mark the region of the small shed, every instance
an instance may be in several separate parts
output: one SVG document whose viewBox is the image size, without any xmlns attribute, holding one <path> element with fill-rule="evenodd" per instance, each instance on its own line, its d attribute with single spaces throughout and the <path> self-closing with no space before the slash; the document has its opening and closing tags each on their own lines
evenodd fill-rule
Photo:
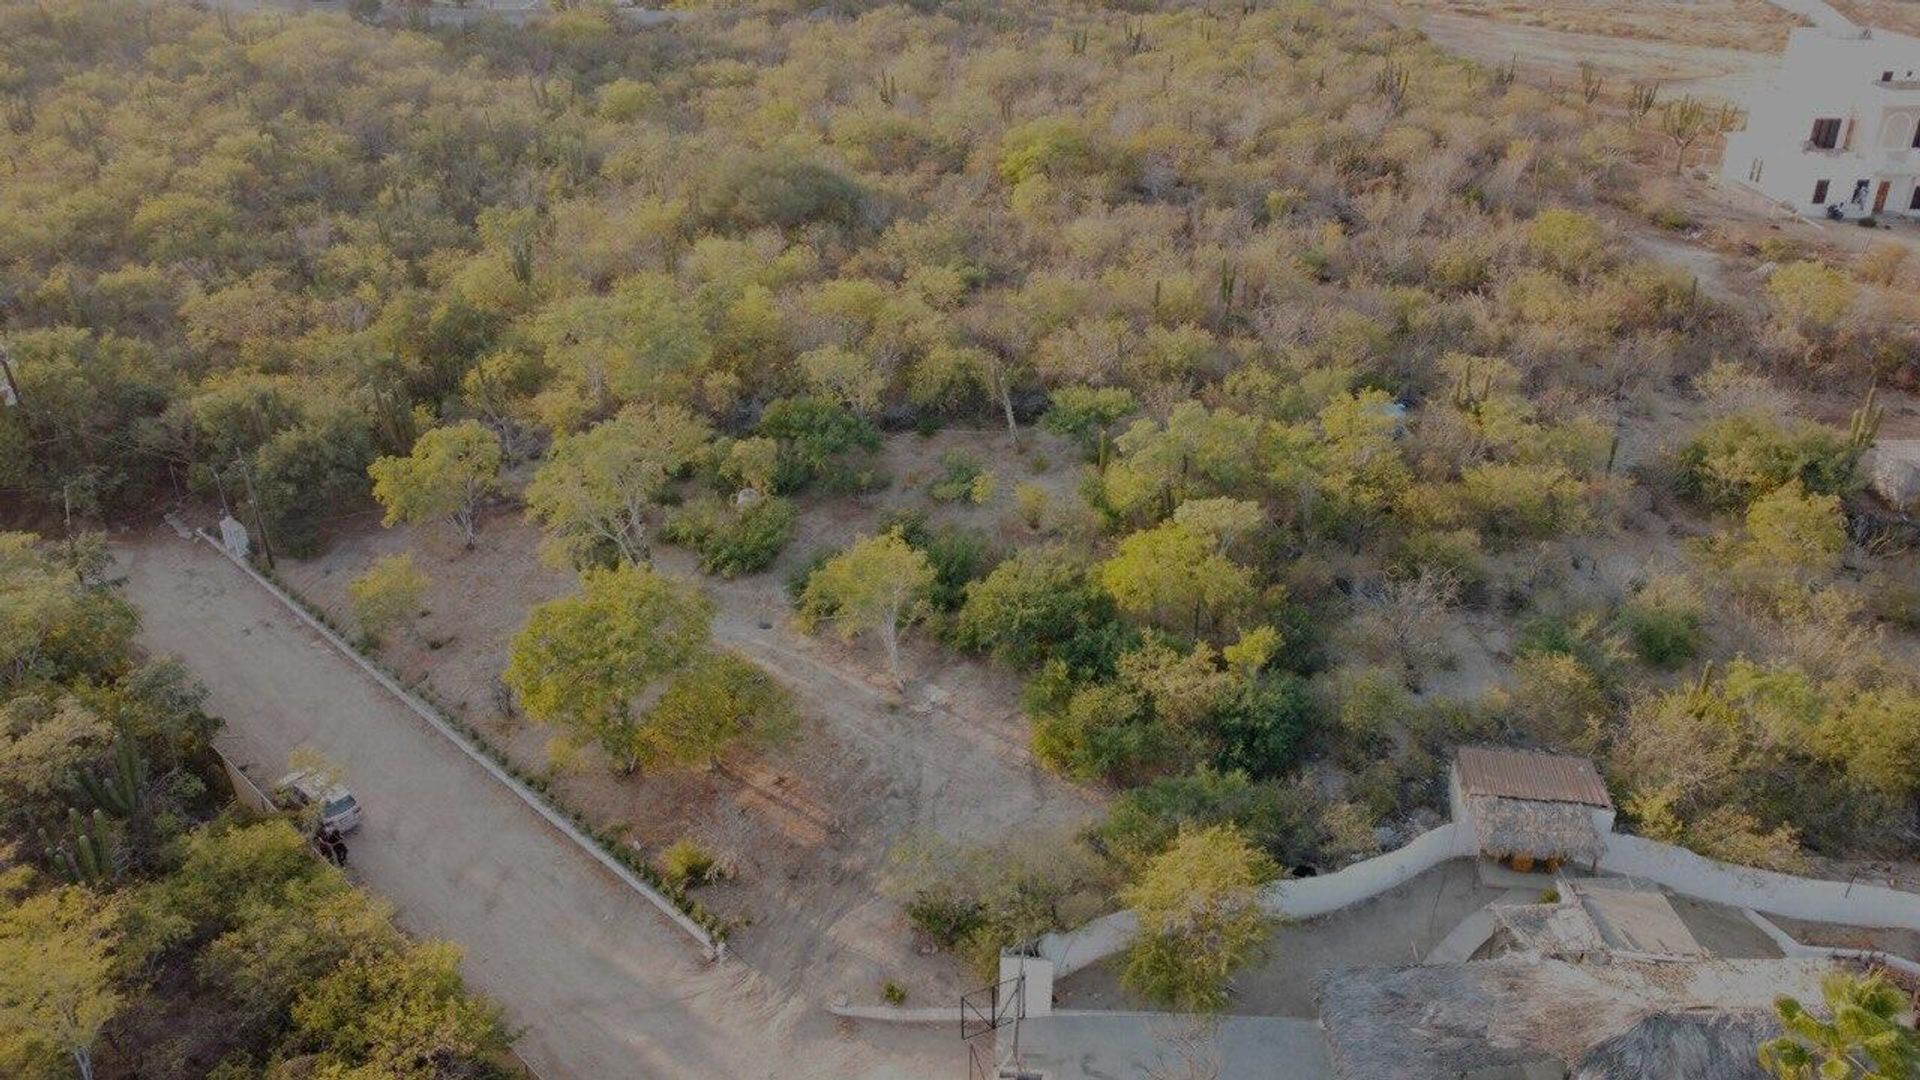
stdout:
<svg viewBox="0 0 1920 1080">
<path fill-rule="evenodd" d="M 1457 751 L 1449 782 L 1454 820 L 1472 826 L 1480 854 L 1526 872 L 1541 866 L 1551 872 L 1567 861 L 1596 866 L 1605 850 L 1605 836 L 1612 831 L 1615 808 L 1593 762 L 1586 758 L 1492 747 L 1462 747 Z"/>
</svg>

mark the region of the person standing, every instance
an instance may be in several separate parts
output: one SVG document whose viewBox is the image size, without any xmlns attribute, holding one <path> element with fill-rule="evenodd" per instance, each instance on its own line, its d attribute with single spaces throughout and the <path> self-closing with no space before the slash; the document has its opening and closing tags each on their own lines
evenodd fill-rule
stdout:
<svg viewBox="0 0 1920 1080">
<path fill-rule="evenodd" d="M 335 866 L 344 868 L 347 861 L 347 849 L 344 839 L 337 829 L 327 824 L 322 824 L 316 835 L 316 843 L 324 857 Z"/>
</svg>

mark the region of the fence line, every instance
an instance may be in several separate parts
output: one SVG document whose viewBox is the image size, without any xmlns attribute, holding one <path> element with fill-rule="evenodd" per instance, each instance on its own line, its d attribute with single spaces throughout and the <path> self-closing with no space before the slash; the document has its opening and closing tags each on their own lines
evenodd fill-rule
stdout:
<svg viewBox="0 0 1920 1080">
<path fill-rule="evenodd" d="M 1450 822 L 1425 833 L 1400 848 L 1325 875 L 1272 882 L 1261 890 L 1260 904 L 1267 913 L 1285 918 L 1304 919 L 1329 913 L 1384 893 L 1447 861 L 1471 854 L 1471 834 Z M 1137 931 L 1137 919 L 1131 911 L 1123 910 L 1098 918 L 1069 932 L 1044 934 L 1039 944 L 1039 956 L 1053 963 L 1056 980 L 1124 950 Z"/>
<path fill-rule="evenodd" d="M 1920 930 L 1920 896 L 1874 884 L 1813 879 L 1718 862 L 1682 848 L 1631 835 L 1610 832 L 1599 870 L 1664 886 L 1677 893 L 1735 907 L 1769 912 L 1812 922 Z M 1378 896 L 1451 859 L 1477 855 L 1472 831 L 1451 821 L 1419 836 L 1403 847 L 1322 876 L 1277 881 L 1263 888 L 1259 902 L 1270 915 L 1299 919 L 1323 915 Z M 1137 930 L 1137 918 L 1125 910 L 1105 915 L 1068 932 L 1046 934 L 1038 944 L 1041 957 L 1054 963 L 1058 979 L 1125 950 Z"/>
<path fill-rule="evenodd" d="M 1920 896 L 1878 885 L 1805 878 L 1777 872 L 1719 862 L 1687 850 L 1637 836 L 1615 833 L 1606 837 L 1607 845 L 1600 869 L 1654 882 L 1680 893 L 1735 907 L 1750 908 L 1803 920 L 1866 927 L 1882 927 L 1920 930 Z"/>
<path fill-rule="evenodd" d="M 435 710 L 372 663 L 298 603 L 289 593 L 224 547 L 204 530 L 196 530 L 197 535 L 251 578 L 339 652 L 431 726 L 546 821 L 670 919 L 672 923 L 701 945 L 710 959 L 724 956 L 724 945 L 677 906 L 578 829 L 541 796 L 512 775 L 439 716 Z"/>
<path fill-rule="evenodd" d="M 212 746 L 213 751 L 223 766 L 237 800 L 256 812 L 266 814 L 276 813 L 278 809 L 269 796 L 246 774 L 241 766 L 217 746 Z"/>
</svg>

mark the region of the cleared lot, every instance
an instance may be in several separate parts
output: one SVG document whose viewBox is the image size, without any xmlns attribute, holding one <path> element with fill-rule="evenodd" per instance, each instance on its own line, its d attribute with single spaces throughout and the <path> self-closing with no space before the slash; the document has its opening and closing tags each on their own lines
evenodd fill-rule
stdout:
<svg viewBox="0 0 1920 1080">
<path fill-rule="evenodd" d="M 545 1077 L 917 1077 L 953 1074 L 965 1057 L 951 1031 L 901 1028 L 840 1032 L 816 1002 L 774 993 L 750 967 L 733 961 L 712 967 L 647 904 L 545 825 L 538 817 L 206 546 L 167 533 L 120 549 L 129 598 L 143 611 L 142 642 L 151 652 L 177 655 L 208 684 L 211 710 L 228 721 L 223 747 L 261 779 L 274 775 L 292 749 L 308 744 L 339 762 L 366 809 L 366 822 L 352 841 L 352 868 L 364 882 L 397 905 L 400 923 L 414 933 L 454 940 L 466 948 L 466 972 L 475 986 L 501 1000 L 515 1023 L 526 1028 L 520 1051 Z"/>
</svg>

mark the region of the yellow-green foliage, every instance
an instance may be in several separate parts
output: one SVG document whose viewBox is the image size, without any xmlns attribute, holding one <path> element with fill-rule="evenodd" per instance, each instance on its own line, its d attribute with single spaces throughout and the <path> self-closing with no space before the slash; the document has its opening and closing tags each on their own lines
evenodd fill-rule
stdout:
<svg viewBox="0 0 1920 1080">
<path fill-rule="evenodd" d="M 1782 324 L 1796 329 L 1819 330 L 1831 329 L 1852 310 L 1859 287 L 1845 274 L 1823 263 L 1800 261 L 1779 267 L 1768 280 L 1766 291 L 1777 318 Z"/>
<path fill-rule="evenodd" d="M 1121 896 L 1139 919 L 1139 934 L 1127 955 L 1121 979 L 1129 988 L 1151 1000 L 1180 1011 L 1214 1012 L 1225 1006 L 1227 984 L 1233 972 L 1257 955 L 1270 926 L 1258 902 L 1258 887 L 1277 875 L 1277 867 L 1239 832 L 1228 825 L 1183 831 L 1168 849 L 1153 858 Z"/>
<path fill-rule="evenodd" d="M 402 553 L 377 559 L 368 569 L 349 583 L 347 592 L 355 620 L 367 640 L 377 642 L 387 633 L 418 612 L 422 598 L 430 585 L 430 580 L 416 565 L 411 553 Z"/>
</svg>

